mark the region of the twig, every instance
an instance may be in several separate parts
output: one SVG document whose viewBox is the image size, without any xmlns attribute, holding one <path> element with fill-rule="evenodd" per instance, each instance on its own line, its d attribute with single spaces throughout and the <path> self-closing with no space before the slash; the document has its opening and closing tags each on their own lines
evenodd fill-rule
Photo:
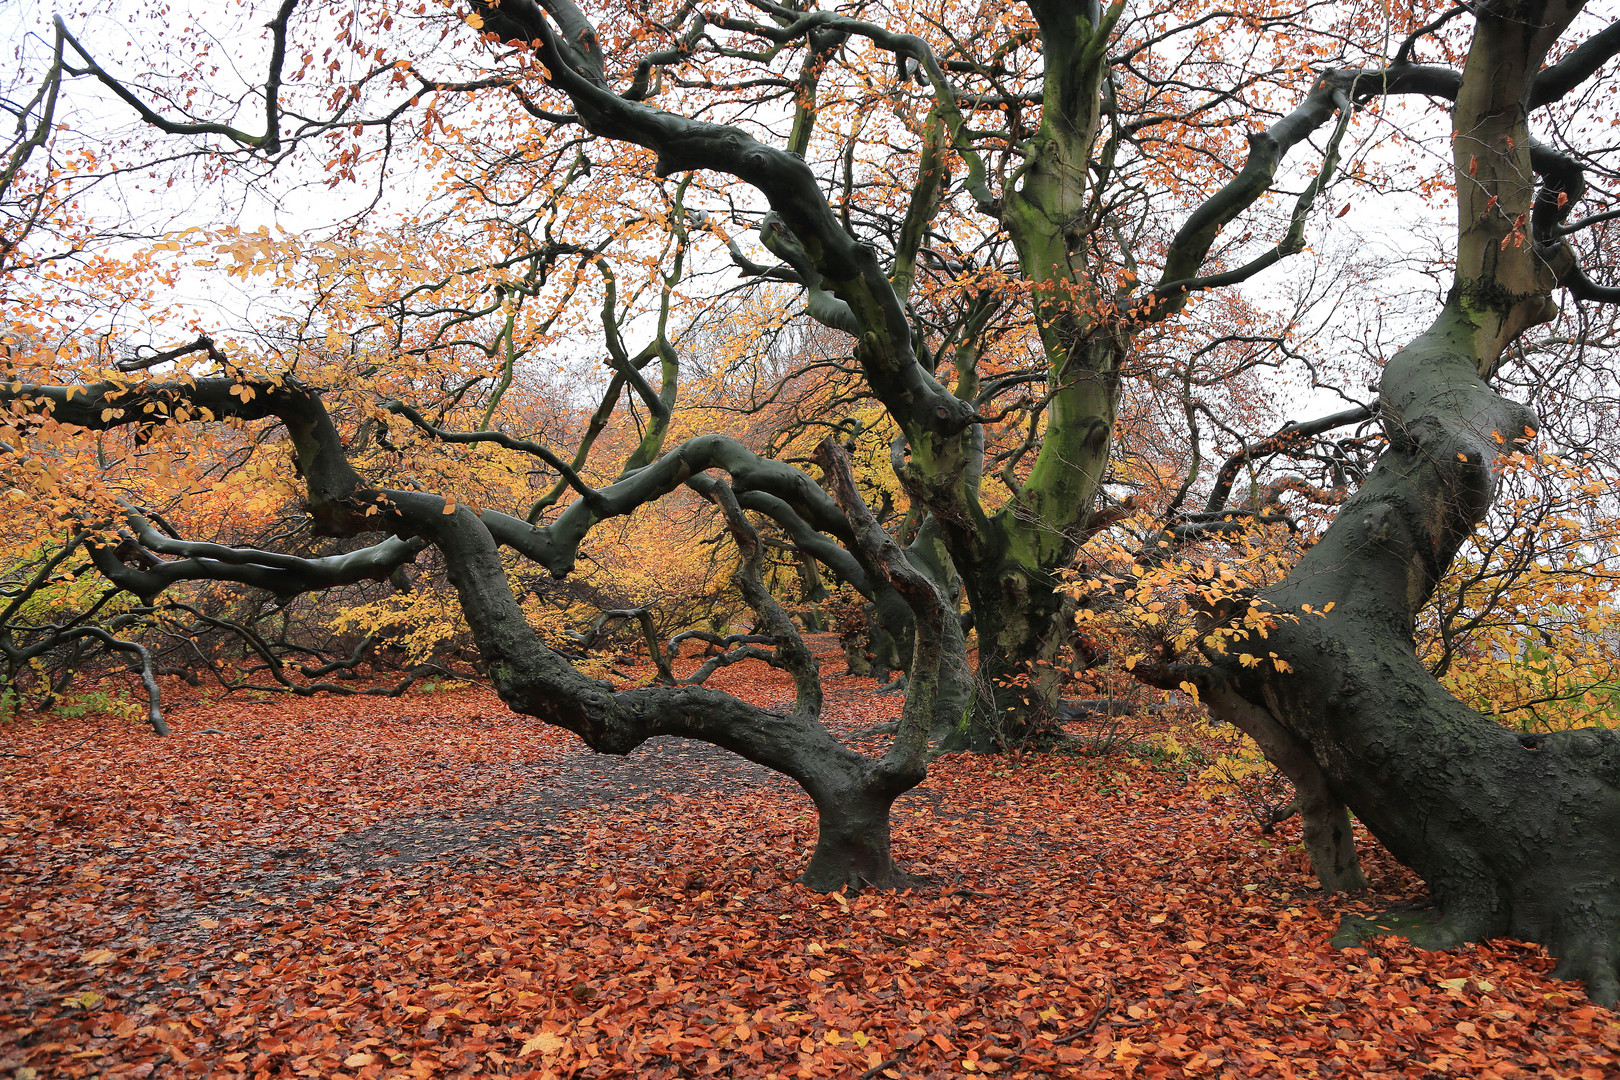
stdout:
<svg viewBox="0 0 1620 1080">
<path fill-rule="evenodd" d="M 1068 1045 L 1094 1033 L 1111 1006 L 1114 996 L 1113 989 L 1110 985 L 1103 1002 L 1098 1008 L 1091 1019 L 1079 1029 L 1054 1041 L 1055 1046 Z"/>
<path fill-rule="evenodd" d="M 882 1062 L 875 1066 L 867 1070 L 860 1075 L 860 1080 L 871 1080 L 884 1070 L 894 1067 L 900 1063 L 901 1058 L 897 1057 Z"/>
<path fill-rule="evenodd" d="M 51 753 L 58 754 L 74 749 L 84 745 L 101 733 L 102 727 L 98 726 L 94 732 L 89 736 L 72 745 L 59 748 Z M 15 756 L 23 756 L 21 755 L 12 755 Z"/>
</svg>

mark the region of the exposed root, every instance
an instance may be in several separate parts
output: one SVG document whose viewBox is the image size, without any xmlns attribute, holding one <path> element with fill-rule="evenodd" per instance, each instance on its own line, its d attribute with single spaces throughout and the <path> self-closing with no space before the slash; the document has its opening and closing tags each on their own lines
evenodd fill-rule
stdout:
<svg viewBox="0 0 1620 1080">
<path fill-rule="evenodd" d="M 1399 937 L 1424 950 L 1439 951 L 1495 936 L 1477 920 L 1443 914 L 1433 909 L 1392 911 L 1369 918 L 1354 914 L 1344 915 L 1339 929 L 1330 942 L 1336 948 L 1362 947 L 1379 937 Z M 1587 994 L 1597 1004 L 1612 1008 L 1620 1001 L 1620 943 L 1598 931 L 1587 934 L 1570 935 L 1556 952 L 1559 958 L 1552 974 L 1553 978 L 1584 982 Z"/>
<path fill-rule="evenodd" d="M 1462 920 L 1448 917 L 1433 909 L 1391 911 L 1370 918 L 1355 914 L 1344 915 L 1338 930 L 1329 943 L 1336 948 L 1362 947 L 1379 937 L 1397 937 L 1407 940 L 1417 947 L 1432 951 L 1444 950 L 1484 936 L 1481 932 L 1469 933 L 1467 924 Z"/>
<path fill-rule="evenodd" d="M 1612 940 L 1579 942 L 1560 958 L 1552 973 L 1555 978 L 1584 981 L 1588 995 L 1595 1003 L 1613 1009 L 1620 1000 L 1620 952 Z"/>
<path fill-rule="evenodd" d="M 853 894 L 869 889 L 892 891 L 922 887 L 929 884 L 929 879 L 907 873 L 892 865 L 885 869 L 870 869 L 817 867 L 814 862 L 795 880 L 816 892 L 825 894 L 842 891 Z"/>
</svg>

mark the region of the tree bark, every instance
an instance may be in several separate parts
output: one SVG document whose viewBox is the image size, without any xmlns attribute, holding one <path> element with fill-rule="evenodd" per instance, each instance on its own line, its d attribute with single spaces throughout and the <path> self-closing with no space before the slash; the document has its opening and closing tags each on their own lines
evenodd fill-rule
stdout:
<svg viewBox="0 0 1620 1080">
<path fill-rule="evenodd" d="M 797 880 L 820 893 L 846 889 L 853 892 L 866 888 L 893 889 L 914 886 L 921 880 L 898 869 L 891 852 L 890 811 L 896 795 L 866 784 L 851 788 L 835 788 L 811 792 L 819 814 L 818 837 L 809 863 Z"/>
<path fill-rule="evenodd" d="M 1323 892 L 1359 891 L 1368 887 L 1354 842 L 1350 814 L 1305 744 L 1284 727 L 1269 708 L 1260 708 L 1247 701 L 1227 682 L 1217 679 L 1203 689 L 1202 696 L 1213 714 L 1233 724 L 1254 740 L 1266 757 L 1292 782 L 1296 795 L 1293 805 L 1302 818 L 1304 846 Z"/>
<path fill-rule="evenodd" d="M 1534 737 L 1508 731 L 1464 706 L 1434 682 L 1385 604 L 1351 597 L 1325 617 L 1274 628 L 1266 645 L 1295 667 L 1293 674 L 1258 677 L 1249 688 L 1275 701 L 1279 719 L 1306 744 L 1338 793 L 1393 855 L 1420 874 L 1430 889 L 1437 917 L 1402 931 L 1423 948 L 1440 948 L 1500 935 L 1541 942 L 1560 960 L 1556 975 L 1586 979 L 1591 996 L 1608 1005 L 1620 995 L 1616 974 L 1620 936 L 1620 734 L 1601 727 Z M 1364 504 L 1355 508 L 1368 550 L 1389 557 L 1391 539 L 1375 532 L 1388 521 Z M 1352 559 L 1342 573 L 1366 572 L 1369 559 Z M 1297 586 L 1276 596 L 1279 603 L 1302 596 Z M 1327 581 L 1310 592 L 1327 592 Z"/>
<path fill-rule="evenodd" d="M 1055 574 L 1040 568 L 1002 563 L 990 574 L 971 569 L 964 576 L 972 608 L 978 647 L 973 708 L 942 743 L 941 749 L 986 752 L 1046 742 L 1062 737 L 1057 713 L 1062 684 L 1060 658 L 1068 641 Z"/>
</svg>

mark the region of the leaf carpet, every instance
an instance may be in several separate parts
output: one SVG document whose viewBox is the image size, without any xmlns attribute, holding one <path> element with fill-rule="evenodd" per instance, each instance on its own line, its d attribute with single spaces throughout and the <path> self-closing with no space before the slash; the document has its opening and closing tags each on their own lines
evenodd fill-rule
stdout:
<svg viewBox="0 0 1620 1080">
<path fill-rule="evenodd" d="M 132 724 L 88 718 L 4 727 L 0 803 L 0 1075 L 22 1080 L 190 1076 L 347 1078 L 514 1077 L 1577 1077 L 1600 1080 L 1620 1074 L 1620 1024 L 1572 985 L 1549 980 L 1542 950 L 1506 941 L 1435 955 L 1392 943 L 1344 954 L 1326 947 L 1341 912 L 1422 899 L 1414 881 L 1376 849 L 1366 860 L 1378 895 L 1359 901 L 1321 899 L 1288 824 L 1266 845 L 1230 804 L 1202 796 L 1183 775 L 1128 758 L 947 756 L 895 809 L 895 850 L 929 884 L 908 893 L 818 896 L 792 883 L 815 838 L 810 803 L 789 781 L 703 745 L 666 742 L 617 760 L 584 753 L 567 735 L 510 714 L 486 691 L 462 690 L 396 700 L 188 703 L 173 713 L 174 736 L 160 741 Z M 898 700 L 873 694 L 870 680 L 830 678 L 829 724 L 852 731 L 893 716 Z M 724 687 L 768 703 L 790 694 L 779 674 L 749 665 L 727 671 Z"/>
</svg>

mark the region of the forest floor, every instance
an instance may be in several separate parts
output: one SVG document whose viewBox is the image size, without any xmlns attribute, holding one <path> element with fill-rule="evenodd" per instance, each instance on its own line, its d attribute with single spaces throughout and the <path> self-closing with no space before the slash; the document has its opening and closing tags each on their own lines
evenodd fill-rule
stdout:
<svg viewBox="0 0 1620 1080">
<path fill-rule="evenodd" d="M 1204 795 L 1183 770 L 1125 755 L 945 756 L 895 810 L 895 852 L 930 884 L 905 893 L 820 896 L 792 883 L 815 839 L 812 806 L 790 781 L 705 746 L 660 739 L 622 760 L 589 754 L 569 735 L 511 714 L 486 690 L 466 689 L 394 699 L 180 700 L 164 740 L 132 721 L 80 717 L 0 726 L 0 1079 L 259 1077 L 965 1077 L 1613 1077 L 1620 1073 L 1620 1019 L 1555 980 L 1540 948 L 1506 941 L 1435 955 L 1392 942 L 1342 953 L 1326 946 L 1342 913 L 1420 902 L 1421 887 L 1372 844 L 1364 849 L 1374 896 L 1326 900 L 1314 887 L 1292 822 L 1265 839 L 1235 803 Z M 900 703 L 865 679 L 830 677 L 829 726 L 850 732 L 894 716 Z M 791 700 L 780 674 L 751 663 L 725 670 L 713 683 L 768 705 Z"/>
</svg>

